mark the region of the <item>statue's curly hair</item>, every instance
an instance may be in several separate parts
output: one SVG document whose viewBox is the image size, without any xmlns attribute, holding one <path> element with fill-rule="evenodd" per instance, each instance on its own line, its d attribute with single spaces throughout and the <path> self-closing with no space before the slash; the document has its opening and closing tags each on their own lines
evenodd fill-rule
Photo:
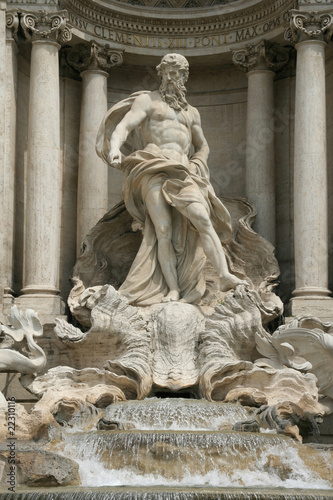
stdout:
<svg viewBox="0 0 333 500">
<path fill-rule="evenodd" d="M 171 53 L 164 56 L 163 57 L 160 63 L 156 68 L 158 76 L 161 78 L 163 70 L 166 65 L 175 66 L 184 72 L 185 79 L 185 83 L 187 81 L 189 74 L 189 64 L 186 58 L 180 54 L 172 53 Z"/>
</svg>

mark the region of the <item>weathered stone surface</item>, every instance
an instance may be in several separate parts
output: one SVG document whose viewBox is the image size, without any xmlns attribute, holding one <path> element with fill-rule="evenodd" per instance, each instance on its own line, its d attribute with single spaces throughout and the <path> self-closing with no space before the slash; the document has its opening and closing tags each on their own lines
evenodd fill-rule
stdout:
<svg viewBox="0 0 333 500">
<path fill-rule="evenodd" d="M 72 460 L 47 451 L 34 450 L 16 451 L 15 456 L 17 471 L 17 480 L 19 485 L 24 485 L 34 487 L 42 487 L 59 486 L 78 485 L 80 481 L 78 472 L 79 468 L 78 464 Z M 0 459 L 8 459 L 9 451 L 0 451 Z"/>
<path fill-rule="evenodd" d="M 29 390 L 42 399 L 35 406 L 35 410 L 47 411 L 51 411 L 52 414 L 63 413 L 67 415 L 66 420 L 85 405 L 94 405 L 98 407 L 110 404 L 115 401 L 127 399 L 120 387 L 123 388 L 128 397 L 135 397 L 134 385 L 130 388 L 127 378 L 115 375 L 106 370 L 101 370 L 90 368 L 78 370 L 68 367 L 59 367 L 50 370 L 45 375 L 38 377 L 28 386 Z"/>
<path fill-rule="evenodd" d="M 48 439 L 51 434 L 57 434 L 57 427 L 59 427 L 57 423 L 50 412 L 50 408 L 34 408 L 30 414 L 26 411 L 23 405 L 16 403 L 15 406 L 15 436 L 18 440 L 25 441 L 33 439 L 36 440 Z M 7 403 L 0 407 L 0 441 L 4 442 L 8 436 L 8 408 Z"/>
<path fill-rule="evenodd" d="M 235 367 L 235 372 L 253 367 L 252 361 L 255 355 L 254 335 L 257 330 L 262 328 L 262 322 L 275 317 L 281 309 L 272 301 L 263 302 L 258 292 L 242 290 L 226 295 L 224 303 L 217 306 L 214 314 L 208 317 L 196 306 L 179 302 L 170 304 L 159 304 L 147 309 L 131 306 L 112 286 L 91 288 L 86 292 L 80 292 L 91 311 L 91 329 L 84 332 L 59 319 L 56 329 L 57 335 L 67 344 L 74 347 L 72 361 L 76 369 L 51 370 L 49 374 L 55 383 L 58 376 L 78 381 L 84 372 L 87 381 L 88 369 L 80 368 L 89 363 L 98 367 L 98 377 L 106 376 L 112 385 L 119 387 L 128 398 L 142 398 L 159 388 L 168 389 L 172 391 L 191 387 L 195 391 L 199 390 L 200 396 L 210 398 L 210 379 L 214 377 L 214 385 L 218 379 L 217 373 L 230 372 L 231 365 Z M 33 391 L 36 395 L 37 386 L 39 382 L 35 382 Z M 98 346 L 102 337 L 103 343 L 100 350 Z M 266 291 L 266 299 L 273 295 Z M 90 346 L 94 346 L 94 354 L 91 350 Z"/>
<path fill-rule="evenodd" d="M 252 419 L 242 422 L 238 422 L 233 426 L 232 430 L 240 432 L 260 432 L 260 426 L 256 419 Z"/>
<path fill-rule="evenodd" d="M 262 392 L 255 388 L 241 388 L 235 389 L 230 391 L 226 396 L 223 402 L 235 403 L 237 402 L 245 406 L 255 407 L 259 407 L 268 403 L 267 398 L 264 392 Z"/>
<path fill-rule="evenodd" d="M 196 308 L 188 304 L 176 303 L 165 304 L 153 317 L 155 345 L 154 354 L 153 383 L 160 387 L 176 391 L 180 389 L 197 385 L 198 381 L 199 373 L 197 361 L 198 353 L 197 347 L 199 342 L 201 332 L 204 331 L 205 323 L 203 314 Z"/>
<path fill-rule="evenodd" d="M 264 404 L 275 405 L 283 401 L 291 401 L 297 404 L 303 395 L 308 398 L 304 409 L 318 413 L 327 411 L 318 401 L 317 377 L 312 373 L 301 373 L 297 364 L 293 365 L 280 361 L 273 365 L 268 358 L 261 358 L 256 348 L 256 338 L 264 339 L 271 351 L 275 352 L 271 344 L 277 333 L 271 337 L 262 326 L 263 318 L 274 317 L 278 308 L 273 302 L 263 302 L 259 293 L 244 289 L 226 294 L 224 302 L 216 306 L 214 314 L 205 316 L 198 306 L 178 302 L 157 305 L 144 309 L 132 306 L 112 287 L 107 285 L 83 292 L 86 303 L 91 303 L 91 327 L 86 333 L 59 319 L 56 330 L 58 337 L 71 348 L 72 366 L 55 368 L 27 383 L 29 390 L 42 399 L 35 407 L 51 411 L 55 415 L 66 414 L 60 420 L 67 420 L 85 404 L 103 407 L 118 399 L 141 399 L 160 390 L 177 391 L 187 389 L 193 394 L 215 401 L 238 401 L 248 405 L 257 406 Z M 83 368 L 88 363 L 96 368 Z"/>
<path fill-rule="evenodd" d="M 276 429 L 279 433 L 283 433 L 292 437 L 300 441 L 311 432 L 317 441 L 319 437 L 318 421 L 316 421 L 316 415 L 303 411 L 300 405 L 296 405 L 293 403 L 288 401 L 286 402 L 280 403 L 272 407 L 261 407 L 256 413 L 256 417 L 262 428 Z"/>
<path fill-rule="evenodd" d="M 284 434 L 293 438 L 302 443 L 303 439 L 311 435 L 313 440 L 318 441 L 320 436 L 319 427 L 323 420 L 322 407 L 306 394 L 296 404 L 290 401 L 281 402 L 273 406 L 264 405 L 253 412 L 253 419 L 237 423 L 233 426 L 233 430 L 245 432 L 250 432 L 257 428 L 276 430 L 279 434 Z"/>
</svg>

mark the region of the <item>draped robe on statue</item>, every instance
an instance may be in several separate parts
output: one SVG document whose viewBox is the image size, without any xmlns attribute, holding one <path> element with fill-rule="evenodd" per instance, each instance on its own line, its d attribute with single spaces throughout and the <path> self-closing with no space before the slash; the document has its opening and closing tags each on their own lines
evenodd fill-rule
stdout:
<svg viewBox="0 0 333 500">
<path fill-rule="evenodd" d="M 199 203 L 205 207 L 222 242 L 226 245 L 231 239 L 232 234 L 230 213 L 216 196 L 213 188 L 209 181 L 209 172 L 204 153 L 197 151 L 190 159 L 189 167 L 168 158 L 144 150 L 144 142 L 139 128 L 130 133 L 122 150 L 125 155 L 121 167 L 125 174 L 123 193 L 126 209 L 143 228 L 143 241 L 126 278 L 119 290 L 122 295 L 126 296 L 131 304 L 140 305 L 148 305 L 161 302 L 169 291 L 158 260 L 158 244 L 154 226 L 145 206 L 145 198 L 148 191 L 153 187 L 159 186 L 167 203 L 172 207 L 172 241 L 177 261 L 177 274 L 181 300 L 190 303 L 198 303 L 205 292 L 205 281 L 203 270 L 206 259 L 198 233 L 187 217 L 188 206 L 194 202 Z M 105 116 L 98 133 L 96 147 L 97 153 L 106 163 L 110 149 L 110 138 L 117 125 L 131 108 L 133 101 L 143 92 L 138 92 L 113 106 Z"/>
</svg>

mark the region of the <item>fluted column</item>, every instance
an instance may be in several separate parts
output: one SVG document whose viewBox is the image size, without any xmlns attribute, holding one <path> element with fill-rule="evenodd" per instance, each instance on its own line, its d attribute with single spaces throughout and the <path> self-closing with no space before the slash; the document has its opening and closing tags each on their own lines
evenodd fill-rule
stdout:
<svg viewBox="0 0 333 500">
<path fill-rule="evenodd" d="M 0 167 L 1 171 L 0 204 L 1 221 L 0 238 L 0 282 L 3 289 L 3 311 L 5 318 L 13 301 L 13 262 L 14 228 L 15 184 L 15 150 L 16 128 L 16 104 L 17 82 L 17 55 L 18 51 L 15 39 L 19 24 L 17 11 L 5 12 L 5 5 L 0 4 L 1 42 L 1 71 L 0 111 L 3 118 L 0 122 L 1 131 L 0 136 Z"/>
<path fill-rule="evenodd" d="M 30 90 L 28 136 L 27 182 L 24 275 L 23 280 L 24 286 L 21 292 L 34 306 L 39 312 L 47 314 L 59 314 L 63 312 L 63 304 L 59 295 L 59 283 L 62 174 L 60 159 L 60 120 L 58 52 L 60 47 L 59 42 L 70 40 L 71 35 L 66 25 L 66 15 L 64 11 L 51 14 L 39 10 L 38 14 L 26 13 L 21 16 L 21 24 L 26 36 L 32 43 L 30 79 Z"/>
<path fill-rule="evenodd" d="M 96 138 L 100 124 L 107 110 L 107 79 L 111 68 L 122 63 L 122 53 L 113 51 L 92 41 L 88 44 L 80 44 L 74 47 L 67 55 L 67 63 L 81 73 L 82 82 L 82 91 L 80 125 L 79 160 L 78 183 L 77 220 L 77 253 L 79 254 L 83 238 L 98 221 L 108 211 L 108 169 L 105 163 L 97 156 L 95 148 Z"/>
<path fill-rule="evenodd" d="M 253 202 L 257 210 L 256 222 L 254 226 L 257 232 L 275 245 L 275 177 L 274 154 L 274 128 L 273 124 L 274 98 L 273 82 L 276 71 L 280 70 L 289 60 L 288 52 L 276 44 L 272 44 L 262 41 L 255 45 L 249 45 L 244 49 L 238 50 L 233 53 L 233 60 L 236 65 L 246 72 L 248 79 L 247 117 L 246 138 L 247 143 L 246 152 L 246 197 Z"/>
<path fill-rule="evenodd" d="M 294 169 L 294 227 L 296 288 L 293 293 L 292 306 L 292 314 L 312 313 L 325 318 L 325 308 L 332 309 L 331 299 L 327 299 L 330 293 L 328 289 L 328 251 L 327 174 L 326 131 L 325 57 L 325 47 L 332 34 L 332 15 L 292 10 L 291 15 L 291 27 L 286 33 L 286 38 L 295 43 L 297 51 L 295 118 Z M 333 313 L 328 311 L 328 318 Z"/>
</svg>

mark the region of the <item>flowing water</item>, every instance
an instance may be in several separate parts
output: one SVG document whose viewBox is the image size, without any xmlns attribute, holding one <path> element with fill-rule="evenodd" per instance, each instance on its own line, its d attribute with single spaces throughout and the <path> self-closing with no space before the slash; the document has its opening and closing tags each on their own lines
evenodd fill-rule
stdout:
<svg viewBox="0 0 333 500">
<path fill-rule="evenodd" d="M 61 488 L 61 490 L 53 488 L 41 492 L 25 490 L 18 494 L 6 494 L 0 495 L 1 500 L 111 500 L 331 500 L 333 497 L 333 492 L 323 491 L 318 491 L 314 494 L 310 492 L 296 490 L 280 491 L 270 489 L 263 491 L 259 491 L 248 489 L 244 491 L 228 489 L 223 489 L 205 488 L 200 490 L 180 488 L 164 488 L 163 491 L 156 488 L 113 488 L 105 487 L 92 489 L 82 488 Z"/>
<path fill-rule="evenodd" d="M 104 419 L 118 422 L 124 430 L 108 431 L 82 430 L 79 418 L 74 427 L 65 429 L 63 441 L 53 450 L 75 460 L 80 466 L 81 485 L 87 487 L 120 487 L 135 488 L 136 493 L 143 488 L 161 488 L 158 496 L 150 496 L 151 492 L 137 498 L 168 500 L 194 500 L 198 498 L 228 498 L 220 493 L 221 487 L 226 495 L 229 488 L 235 490 L 229 498 L 245 498 L 243 488 L 257 488 L 257 494 L 248 498 L 274 498 L 274 496 L 263 496 L 268 488 L 279 488 L 290 493 L 284 498 L 298 498 L 290 495 L 292 489 L 303 488 L 303 495 L 299 498 L 328 498 L 319 494 L 320 490 L 332 491 L 333 479 L 332 453 L 328 452 L 318 452 L 305 445 L 299 445 L 290 438 L 276 434 L 260 433 L 238 433 L 230 430 L 235 422 L 250 419 L 246 408 L 235 405 L 183 399 L 161 399 L 153 398 L 142 401 L 121 402 L 110 405 L 104 412 Z M 165 496 L 167 488 L 173 488 L 173 495 L 177 493 L 175 488 L 183 488 L 178 496 Z M 203 488 L 216 488 L 205 496 L 192 496 L 203 492 Z M 310 496 L 304 495 L 304 488 Z M 123 496 L 127 499 L 137 497 Z"/>
<path fill-rule="evenodd" d="M 105 413 L 105 417 L 110 420 L 120 421 L 132 425 L 135 429 L 146 430 L 186 430 L 190 431 L 221 430 L 231 430 L 233 423 L 244 420 L 249 418 L 248 412 L 244 407 L 232 404 L 218 403 L 212 403 L 205 400 L 193 400 L 180 398 L 170 399 L 151 398 L 143 401 L 122 402 L 110 405 Z"/>
</svg>

